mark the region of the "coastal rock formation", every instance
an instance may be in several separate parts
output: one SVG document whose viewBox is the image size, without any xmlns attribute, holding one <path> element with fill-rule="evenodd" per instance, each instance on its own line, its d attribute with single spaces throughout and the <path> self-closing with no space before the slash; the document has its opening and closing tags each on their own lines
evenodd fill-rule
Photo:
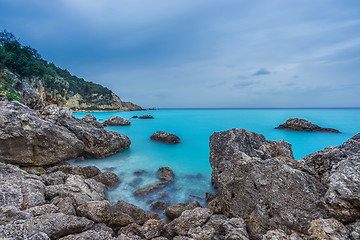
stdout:
<svg viewBox="0 0 360 240">
<path fill-rule="evenodd" d="M 163 181 L 173 181 L 175 175 L 172 169 L 168 167 L 162 167 L 158 169 L 158 178 Z"/>
<path fill-rule="evenodd" d="M 71 112 L 66 108 L 58 107 L 55 105 L 51 105 L 46 107 L 42 113 L 43 118 L 56 124 L 64 127 L 74 134 L 76 137 L 84 143 L 85 147 L 82 153 L 83 156 L 94 158 L 103 158 L 107 156 L 111 155 L 119 151 L 129 148 L 131 143 L 129 138 L 125 135 L 121 135 L 115 132 L 105 130 L 101 127 L 97 127 L 92 124 L 88 124 L 87 120 L 82 119 L 78 119 L 72 116 Z"/>
<path fill-rule="evenodd" d="M 196 201 L 189 203 L 180 203 L 172 205 L 165 209 L 164 214 L 171 219 L 173 219 L 177 218 L 186 210 L 191 210 L 202 206 Z"/>
<path fill-rule="evenodd" d="M 153 119 L 154 117 L 150 115 L 143 115 L 138 118 L 140 119 Z"/>
<path fill-rule="evenodd" d="M 152 140 L 171 144 L 178 143 L 180 142 L 180 138 L 177 136 L 173 134 L 162 131 L 158 131 L 154 133 L 150 138 Z"/>
<path fill-rule="evenodd" d="M 306 234 L 312 220 L 328 217 L 328 213 L 323 199 L 326 189 L 315 177 L 297 169 L 294 163 L 290 144 L 283 140 L 279 142 L 273 141 L 266 141 L 263 135 L 250 132 L 243 129 L 233 129 L 223 132 L 215 132 L 210 138 L 210 162 L 213 169 L 212 176 L 212 182 L 218 193 L 222 211 L 227 217 L 240 217 L 244 218 L 250 234 L 253 238 L 258 239 L 269 230 L 281 229 L 289 233 L 293 230 Z"/>
<path fill-rule="evenodd" d="M 86 202 L 81 205 L 77 208 L 77 212 L 78 212 L 80 216 L 83 216 L 88 218 L 96 222 L 103 223 L 107 223 L 110 219 L 110 206 L 111 208 L 109 201 L 105 200 L 103 201 L 94 201 Z"/>
<path fill-rule="evenodd" d="M 126 119 L 116 116 L 112 116 L 102 124 L 104 125 L 102 126 L 121 126 L 130 125 L 130 121 Z"/>
<path fill-rule="evenodd" d="M 338 130 L 330 128 L 323 128 L 308 121 L 304 119 L 296 118 L 290 118 L 292 119 L 288 119 L 284 124 L 277 126 L 276 129 L 280 129 L 296 131 L 301 131 L 320 132 L 326 132 L 341 133 Z"/>
<path fill-rule="evenodd" d="M 39 114 L 24 105 L 16 101 L 8 102 L 0 102 L 0 161 L 25 166 L 40 166 L 53 164 L 76 157 L 83 152 L 85 148 L 85 144 L 76 137 L 76 135 L 64 127 L 42 119 Z"/>
<path fill-rule="evenodd" d="M 114 204 L 111 208 L 111 218 L 109 223 L 113 228 L 118 229 L 122 227 L 126 226 L 132 223 L 135 223 L 140 225 L 144 224 L 147 219 L 147 217 L 144 210 L 137 207 L 122 200 L 120 200 Z"/>
</svg>

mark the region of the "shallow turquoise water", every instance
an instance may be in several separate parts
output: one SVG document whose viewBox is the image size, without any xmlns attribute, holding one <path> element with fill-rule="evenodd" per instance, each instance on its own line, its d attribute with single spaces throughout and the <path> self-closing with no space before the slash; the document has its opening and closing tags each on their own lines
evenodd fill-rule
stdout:
<svg viewBox="0 0 360 240">
<path fill-rule="evenodd" d="M 131 126 L 125 126 L 107 127 L 106 129 L 128 135 L 132 143 L 130 149 L 104 159 L 91 159 L 74 163 L 81 165 L 95 165 L 101 169 L 113 167 L 113 172 L 119 175 L 122 183 L 109 191 L 109 197 L 112 202 L 122 199 L 148 210 L 151 202 L 158 199 L 157 193 L 141 198 L 134 197 L 133 192 L 137 189 L 160 181 L 156 177 L 156 172 L 159 167 L 168 166 L 174 170 L 176 176 L 174 184 L 163 190 L 169 195 L 164 200 L 170 203 L 198 200 L 203 203 L 205 191 L 213 191 L 210 181 L 211 169 L 208 158 L 209 150 L 209 136 L 215 131 L 222 131 L 234 128 L 242 128 L 262 134 L 269 140 L 279 140 L 284 139 L 292 144 L 295 160 L 326 147 L 339 145 L 356 134 L 360 132 L 360 109 L 162 109 L 164 110 L 129 112 L 109 112 L 91 113 L 101 122 L 112 116 L 119 116 L 128 119 L 135 115 L 151 114 L 155 119 L 131 119 Z M 273 129 L 288 119 L 296 117 L 303 118 L 321 126 L 333 128 L 340 130 L 342 134 L 326 133 L 293 132 Z M 155 132 L 161 130 L 176 134 L 183 141 L 179 144 L 169 145 L 151 141 L 149 137 Z M 145 174 L 137 177 L 133 172 L 137 170 L 146 170 Z M 74 113 L 74 117 L 82 117 L 87 113 Z"/>
</svg>

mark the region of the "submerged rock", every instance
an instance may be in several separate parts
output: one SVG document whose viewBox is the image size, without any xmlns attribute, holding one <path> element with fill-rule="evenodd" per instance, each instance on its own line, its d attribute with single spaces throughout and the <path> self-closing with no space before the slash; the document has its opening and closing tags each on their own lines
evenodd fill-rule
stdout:
<svg viewBox="0 0 360 240">
<path fill-rule="evenodd" d="M 135 196 L 146 195 L 150 193 L 159 189 L 161 189 L 167 186 L 170 182 L 168 181 L 164 181 L 162 182 L 148 186 L 145 187 L 137 190 L 134 193 Z"/>
<path fill-rule="evenodd" d="M 110 118 L 103 123 L 103 126 L 121 126 L 130 125 L 130 121 L 126 119 L 122 118 L 118 116 L 111 116 Z"/>
<path fill-rule="evenodd" d="M 119 182 L 119 178 L 115 173 L 109 172 L 102 172 L 94 177 L 93 179 L 104 184 L 105 185 L 109 187 L 113 187 L 114 186 Z"/>
<path fill-rule="evenodd" d="M 301 131 L 320 132 L 326 132 L 341 133 L 338 130 L 330 128 L 323 128 L 308 121 L 304 119 L 296 118 L 290 118 L 292 119 L 288 119 L 284 124 L 277 126 L 276 129 L 280 129 L 296 131 Z"/>
<path fill-rule="evenodd" d="M 173 181 L 175 175 L 171 168 L 167 167 L 162 167 L 158 169 L 158 178 L 163 181 Z"/>
<path fill-rule="evenodd" d="M 157 132 L 153 134 L 150 138 L 152 140 L 171 144 L 178 143 L 180 142 L 180 138 L 177 136 L 173 134 L 162 131 L 157 131 Z"/>
<path fill-rule="evenodd" d="M 263 135 L 250 132 L 243 129 L 234 129 L 215 133 L 210 137 L 210 162 L 213 169 L 212 176 L 212 182 L 218 193 L 219 203 L 224 214 L 230 217 L 240 217 L 245 220 L 250 234 L 253 238 L 258 239 L 269 230 L 282 229 L 288 232 L 294 230 L 306 234 L 312 220 L 320 218 L 326 218 L 328 215 L 323 198 L 326 188 L 313 176 L 297 169 L 294 163 L 290 144 L 284 141 L 266 141 Z"/>
</svg>

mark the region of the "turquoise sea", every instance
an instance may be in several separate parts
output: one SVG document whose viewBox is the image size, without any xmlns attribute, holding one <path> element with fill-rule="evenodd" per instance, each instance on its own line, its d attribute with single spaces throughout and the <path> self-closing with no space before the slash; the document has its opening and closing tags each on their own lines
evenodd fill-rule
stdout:
<svg viewBox="0 0 360 240">
<path fill-rule="evenodd" d="M 121 199 L 141 207 L 146 210 L 150 210 L 150 203 L 157 200 L 162 200 L 171 204 L 196 200 L 204 204 L 205 192 L 213 192 L 211 184 L 211 168 L 209 162 L 209 136 L 216 131 L 222 131 L 234 128 L 242 128 L 265 135 L 267 140 L 279 140 L 284 139 L 292 144 L 294 156 L 297 160 L 309 154 L 329 146 L 339 145 L 356 134 L 360 132 L 360 109 L 162 109 L 150 111 L 118 112 L 98 112 L 92 113 L 101 123 L 111 116 L 118 116 L 131 120 L 131 126 L 125 126 L 107 127 L 106 129 L 128 135 L 132 143 L 129 149 L 104 159 L 87 159 L 83 161 L 74 163 L 81 165 L 94 165 L 103 170 L 109 168 L 120 177 L 121 183 L 108 191 L 109 198 L 113 203 Z M 173 184 L 162 190 L 167 194 L 159 196 L 157 192 L 145 197 L 134 197 L 133 192 L 142 187 L 159 182 L 156 176 L 157 168 L 167 166 L 174 170 L 175 180 Z M 340 130 L 342 134 L 330 133 L 324 133 L 296 132 L 273 129 L 288 119 L 296 117 L 304 118 L 320 126 L 334 128 Z M 150 136 L 155 132 L 161 130 L 175 134 L 181 138 L 181 144 L 169 145 L 151 141 Z M 145 114 L 151 114 L 155 119 L 129 119 L 135 115 L 140 116 Z M 74 113 L 74 117 L 83 117 L 87 113 Z M 140 176 L 133 173 L 138 170 L 146 170 Z"/>
</svg>

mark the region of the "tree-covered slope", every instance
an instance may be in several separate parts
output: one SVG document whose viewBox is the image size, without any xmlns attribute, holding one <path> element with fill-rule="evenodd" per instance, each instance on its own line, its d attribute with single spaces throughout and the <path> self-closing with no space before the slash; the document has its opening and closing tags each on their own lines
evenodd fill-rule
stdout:
<svg viewBox="0 0 360 240">
<path fill-rule="evenodd" d="M 27 46 L 22 46 L 13 34 L 4 30 L 0 35 L 0 99 L 17 100 L 21 101 L 33 108 L 40 108 L 46 105 L 55 103 L 62 106 L 66 106 L 73 110 L 138 110 L 142 108 L 129 102 L 123 102 L 112 91 L 107 88 L 95 83 L 86 81 L 73 75 L 69 71 L 57 67 L 54 63 L 50 63 L 43 59 L 35 49 Z"/>
</svg>

